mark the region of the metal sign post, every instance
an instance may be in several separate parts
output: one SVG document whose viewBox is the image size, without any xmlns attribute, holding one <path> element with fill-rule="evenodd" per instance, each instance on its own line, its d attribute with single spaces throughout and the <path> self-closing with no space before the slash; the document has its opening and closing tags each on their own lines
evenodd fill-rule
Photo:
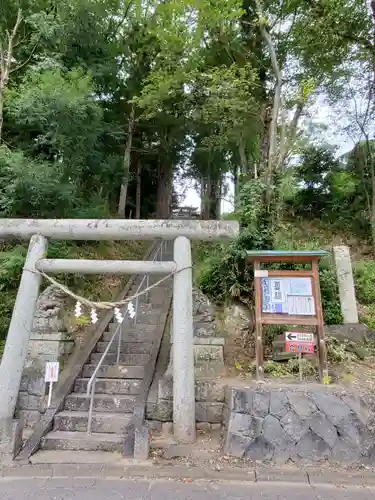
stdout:
<svg viewBox="0 0 375 500">
<path fill-rule="evenodd" d="M 264 375 L 263 346 L 263 325 L 304 325 L 316 328 L 316 340 L 319 363 L 320 380 L 322 381 L 328 374 L 323 315 L 321 300 L 319 277 L 319 259 L 329 255 L 326 251 L 249 251 L 247 255 L 247 263 L 254 264 L 256 337 L 256 367 L 257 379 L 262 379 Z M 285 339 L 290 352 L 297 352 L 301 358 L 303 353 L 309 353 L 314 352 L 314 335 L 306 333 L 287 332 L 291 336 Z M 262 268 L 262 264 L 285 263 L 307 264 L 310 268 L 295 270 L 269 270 Z"/>
</svg>

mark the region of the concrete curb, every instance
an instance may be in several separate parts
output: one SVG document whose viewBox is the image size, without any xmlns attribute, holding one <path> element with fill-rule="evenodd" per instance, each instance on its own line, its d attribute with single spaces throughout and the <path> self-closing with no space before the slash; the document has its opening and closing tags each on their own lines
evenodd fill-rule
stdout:
<svg viewBox="0 0 375 500">
<path fill-rule="evenodd" d="M 132 459 L 123 459 L 116 463 L 102 464 L 98 463 L 86 464 L 67 464 L 63 463 L 43 464 L 13 464 L 0 467 L 0 479 L 16 479 L 65 478 L 63 477 L 114 479 L 169 479 L 182 480 L 187 482 L 194 481 L 247 482 L 258 483 L 263 482 L 304 484 L 313 486 L 326 485 L 354 486 L 358 487 L 369 486 L 375 487 L 375 474 L 371 471 L 360 471 L 352 472 L 343 470 L 339 471 L 334 471 L 314 469 L 302 469 L 295 467 L 283 467 L 279 468 L 262 466 L 236 467 L 227 467 L 220 470 L 201 467 L 190 467 L 183 465 L 155 465 L 148 462 L 138 462 Z"/>
</svg>

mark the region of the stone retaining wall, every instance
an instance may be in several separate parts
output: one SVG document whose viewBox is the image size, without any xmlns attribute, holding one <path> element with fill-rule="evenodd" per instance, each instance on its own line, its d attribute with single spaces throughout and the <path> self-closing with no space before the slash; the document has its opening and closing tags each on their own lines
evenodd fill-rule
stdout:
<svg viewBox="0 0 375 500">
<path fill-rule="evenodd" d="M 301 464 L 317 463 L 327 461 L 334 464 L 373 464 L 375 460 L 375 432 L 373 424 L 373 414 L 359 395 L 342 390 L 320 386 L 308 387 L 287 386 L 282 388 L 263 389 L 255 388 L 245 389 L 229 389 L 227 396 L 227 421 L 225 453 L 237 457 L 245 457 L 259 461 L 267 461 L 278 464 L 284 464 L 289 460 Z"/>
<path fill-rule="evenodd" d="M 199 289 L 193 289 L 194 349 L 195 383 L 196 418 L 197 427 L 206 428 L 210 425 L 218 426 L 222 424 L 225 394 L 225 389 L 222 383 L 214 381 L 215 377 L 219 378 L 224 373 L 224 357 L 223 353 L 224 339 L 219 337 L 215 321 L 215 307 Z M 146 417 L 149 421 L 149 425 L 158 428 L 157 422 L 171 422 L 173 418 L 173 359 L 171 348 L 168 368 L 164 375 L 158 382 L 157 402 L 147 402 L 146 411 Z"/>
<path fill-rule="evenodd" d="M 195 389 L 196 411 L 196 420 L 199 424 L 203 422 L 213 424 L 222 423 L 223 417 L 224 402 L 225 396 L 225 389 L 223 385 L 212 380 L 196 380 Z M 156 403 L 147 403 L 146 410 L 146 418 L 150 420 L 168 422 L 173 421 L 173 381 L 171 377 L 165 377 L 159 381 L 158 394 L 158 399 Z"/>
<path fill-rule="evenodd" d="M 74 348 L 74 342 L 65 330 L 62 314 L 64 300 L 66 296 L 57 288 L 49 285 L 40 295 L 34 320 L 34 324 L 28 347 L 28 353 L 23 372 L 15 416 L 22 419 L 25 427 L 32 428 L 45 410 L 47 388 L 44 379 L 46 361 L 59 361 L 61 370 L 66 359 Z"/>
</svg>

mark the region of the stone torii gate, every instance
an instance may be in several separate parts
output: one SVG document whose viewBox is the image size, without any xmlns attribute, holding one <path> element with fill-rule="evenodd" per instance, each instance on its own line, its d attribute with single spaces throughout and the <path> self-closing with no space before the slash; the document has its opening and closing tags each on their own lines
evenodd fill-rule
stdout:
<svg viewBox="0 0 375 500">
<path fill-rule="evenodd" d="M 1 219 L 0 224 L 0 239 L 15 239 L 30 240 L 29 246 L 8 333 L 0 371 L 0 449 L 8 446 L 15 438 L 19 426 L 13 419 L 36 308 L 42 277 L 38 270 L 48 273 L 67 272 L 77 272 L 84 274 L 122 273 L 126 274 L 141 273 L 173 273 L 173 375 L 174 397 L 173 406 L 174 434 L 178 441 L 185 443 L 195 442 L 195 388 L 194 381 L 191 246 L 190 240 L 217 241 L 230 239 L 236 236 L 239 230 L 238 222 L 232 221 L 166 220 L 129 220 L 125 219 L 95 220 L 70 219 L 62 220 Z M 48 238 L 60 240 L 174 240 L 174 262 L 119 261 L 95 261 L 72 259 L 46 259 Z"/>
</svg>

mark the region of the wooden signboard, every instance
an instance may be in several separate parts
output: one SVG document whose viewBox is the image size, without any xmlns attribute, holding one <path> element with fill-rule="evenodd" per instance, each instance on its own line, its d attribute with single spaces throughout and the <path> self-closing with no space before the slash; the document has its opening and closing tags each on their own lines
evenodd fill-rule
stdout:
<svg viewBox="0 0 375 500">
<path fill-rule="evenodd" d="M 316 331 L 316 338 L 319 366 L 320 380 L 322 381 L 328 374 L 326 348 L 324 334 L 324 326 L 319 277 L 319 260 L 329 254 L 323 251 L 248 251 L 247 256 L 247 263 L 252 263 L 254 267 L 255 297 L 256 343 L 256 369 L 257 379 L 262 379 L 264 375 L 263 344 L 263 325 L 267 324 L 274 325 L 304 325 L 314 327 Z M 287 263 L 308 264 L 310 268 L 299 270 L 269 270 L 261 268 L 264 263 Z"/>
</svg>

